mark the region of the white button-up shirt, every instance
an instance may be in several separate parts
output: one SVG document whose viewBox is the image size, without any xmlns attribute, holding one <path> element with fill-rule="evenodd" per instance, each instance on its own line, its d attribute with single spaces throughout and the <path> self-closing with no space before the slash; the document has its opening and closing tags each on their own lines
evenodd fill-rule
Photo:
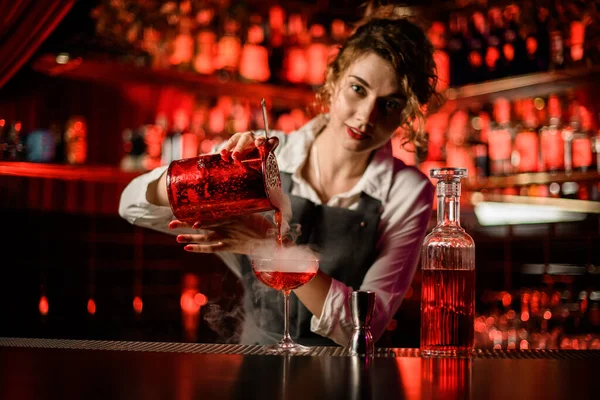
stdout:
<svg viewBox="0 0 600 400">
<path fill-rule="evenodd" d="M 391 144 L 389 140 L 384 146 L 377 150 L 361 179 L 349 191 L 335 195 L 328 201 L 327 206 L 356 209 L 362 192 L 380 201 L 382 205 L 382 212 L 377 232 L 376 259 L 367 272 L 359 289 L 374 291 L 376 295 L 375 311 L 371 324 L 371 328 L 375 341 L 379 338 L 398 309 L 411 282 L 419 259 L 420 249 L 428 224 L 432 209 L 434 189 L 428 178 L 416 168 L 404 164 L 393 157 Z M 316 204 L 323 204 L 315 189 L 300 175 L 314 140 L 327 123 L 327 115 L 319 115 L 300 129 L 288 135 L 281 132 L 270 132 L 280 138 L 280 145 L 274 150 L 280 171 L 290 173 L 294 182 L 291 194 L 308 199 Z M 168 224 L 174 217 L 170 208 L 153 205 L 146 200 L 147 185 L 160 177 L 167 167 L 163 166 L 135 178 L 122 193 L 119 212 L 122 217 L 133 224 L 172 234 L 180 233 L 168 229 Z M 348 298 L 353 289 L 334 279 L 329 289 L 320 318 L 313 316 L 311 320 L 311 331 L 329 338 L 343 346 L 347 345 L 353 329 Z M 241 269 L 238 255 L 223 252 L 217 254 L 233 272 L 240 276 Z"/>
</svg>

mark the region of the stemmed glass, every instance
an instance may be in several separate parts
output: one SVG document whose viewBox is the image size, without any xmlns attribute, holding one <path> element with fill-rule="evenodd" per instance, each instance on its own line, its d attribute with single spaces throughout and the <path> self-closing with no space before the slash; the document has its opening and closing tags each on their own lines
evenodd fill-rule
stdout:
<svg viewBox="0 0 600 400">
<path fill-rule="evenodd" d="M 293 341 L 289 334 L 289 296 L 292 290 L 302 286 L 310 281 L 317 274 L 319 266 L 319 262 L 317 258 L 305 258 L 301 259 L 297 258 L 290 259 L 286 258 L 279 258 L 275 255 L 273 258 L 261 257 L 252 257 L 252 263 L 253 271 L 259 281 L 266 285 L 283 293 L 284 299 L 284 331 L 282 339 L 277 344 L 269 346 L 265 351 L 269 354 L 298 354 L 308 352 L 310 348 L 299 344 Z"/>
</svg>

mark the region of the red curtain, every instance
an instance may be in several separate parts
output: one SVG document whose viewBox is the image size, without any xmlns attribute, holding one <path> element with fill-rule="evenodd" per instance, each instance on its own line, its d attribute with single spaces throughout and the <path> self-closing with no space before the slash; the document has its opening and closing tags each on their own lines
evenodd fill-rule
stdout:
<svg viewBox="0 0 600 400">
<path fill-rule="evenodd" d="M 11 1 L 0 1 L 0 88 L 24 65 L 70 10 L 76 0 L 15 0 Z"/>
</svg>

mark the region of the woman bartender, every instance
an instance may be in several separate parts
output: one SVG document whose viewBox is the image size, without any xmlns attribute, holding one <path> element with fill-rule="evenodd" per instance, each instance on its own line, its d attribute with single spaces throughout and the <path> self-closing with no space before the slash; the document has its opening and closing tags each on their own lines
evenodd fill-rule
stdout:
<svg viewBox="0 0 600 400">
<path fill-rule="evenodd" d="M 296 243 L 316 246 L 321 253 L 320 271 L 315 278 L 292 293 L 290 334 L 298 343 L 312 345 L 347 344 L 353 330 L 347 298 L 352 289 L 376 291 L 375 311 L 371 326 L 376 341 L 398 309 L 413 277 L 419 257 L 420 248 L 430 217 L 434 190 L 427 177 L 416 169 L 393 157 L 391 138 L 400 128 L 406 143 L 425 146 L 422 108 L 434 93 L 436 78 L 432 47 L 422 30 L 408 19 L 398 16 L 393 7 L 380 7 L 360 22 L 341 48 L 337 56 L 327 68 L 326 82 L 316 97 L 324 111 L 300 129 L 288 135 L 277 133 L 280 143 L 275 150 L 281 174 L 282 186 L 292 201 L 292 222 L 301 224 L 302 233 Z M 166 165 L 134 179 L 121 194 L 120 215 L 133 224 L 174 234 L 187 252 L 216 253 L 243 280 L 245 317 L 241 341 L 245 344 L 273 344 L 280 339 L 283 319 L 274 307 L 281 307 L 281 301 L 273 301 L 276 291 L 257 291 L 248 256 L 248 241 L 265 238 L 273 223 L 259 215 L 244 217 L 218 225 L 200 221 L 193 227 L 206 229 L 199 231 L 173 218 L 166 192 Z M 222 147 L 221 154 L 225 159 L 239 160 L 256 146 L 274 145 L 275 137 L 267 144 L 262 133 L 244 132 L 233 135 Z"/>
</svg>

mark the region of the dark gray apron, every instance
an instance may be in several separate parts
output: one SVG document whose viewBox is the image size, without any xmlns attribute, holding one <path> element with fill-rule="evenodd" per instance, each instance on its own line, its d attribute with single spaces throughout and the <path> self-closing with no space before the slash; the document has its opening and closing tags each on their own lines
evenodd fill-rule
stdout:
<svg viewBox="0 0 600 400">
<path fill-rule="evenodd" d="M 376 258 L 377 229 L 381 211 L 381 202 L 363 193 L 357 209 L 353 210 L 316 204 L 304 198 L 290 195 L 293 184 L 290 173 L 281 173 L 282 189 L 289 195 L 292 205 L 292 223 L 299 223 L 301 227 L 301 234 L 295 243 L 299 245 L 309 245 L 320 253 L 320 269 L 331 277 L 357 290 L 360 286 L 367 271 Z M 245 317 L 241 340 L 241 344 L 275 344 L 283 337 L 283 294 L 259 282 L 252 271 L 250 260 L 245 255 L 242 259 L 241 271 L 244 288 L 244 303 Z M 310 331 L 311 313 L 297 298 L 293 291 L 290 296 L 290 335 L 296 342 L 307 345 L 336 345 L 333 341 Z"/>
</svg>

